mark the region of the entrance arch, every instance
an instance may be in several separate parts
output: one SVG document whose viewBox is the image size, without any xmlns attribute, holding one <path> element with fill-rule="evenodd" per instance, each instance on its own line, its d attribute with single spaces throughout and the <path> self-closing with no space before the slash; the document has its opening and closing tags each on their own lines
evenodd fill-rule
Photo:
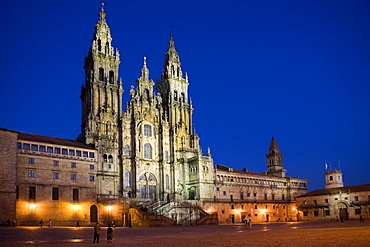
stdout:
<svg viewBox="0 0 370 247">
<path fill-rule="evenodd" d="M 90 222 L 98 222 L 98 213 L 97 206 L 95 205 L 91 205 L 90 210 Z"/>
<path fill-rule="evenodd" d="M 344 220 L 348 220 L 349 218 L 348 209 L 348 205 L 342 202 L 341 202 L 337 204 L 338 214 L 339 219 Z"/>
</svg>

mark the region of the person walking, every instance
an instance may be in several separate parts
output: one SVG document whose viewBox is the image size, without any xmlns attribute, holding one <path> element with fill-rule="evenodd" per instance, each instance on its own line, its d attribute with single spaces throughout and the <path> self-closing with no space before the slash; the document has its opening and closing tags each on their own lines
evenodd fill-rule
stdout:
<svg viewBox="0 0 370 247">
<path fill-rule="evenodd" d="M 360 224 L 361 222 L 364 223 L 364 220 L 362 215 L 360 215 Z"/>
<path fill-rule="evenodd" d="M 251 231 L 252 229 L 252 224 L 251 219 L 249 219 L 248 223 L 248 227 Z"/>
<path fill-rule="evenodd" d="M 94 236 L 93 243 L 99 243 L 99 240 L 101 228 L 98 222 L 97 223 L 94 227 Z"/>
<path fill-rule="evenodd" d="M 80 228 L 80 225 L 78 220 L 76 223 L 76 228 Z"/>
<path fill-rule="evenodd" d="M 112 243 L 113 237 L 113 228 L 112 230 L 111 225 L 108 225 L 107 232 L 107 243 Z"/>
<path fill-rule="evenodd" d="M 52 228 L 52 221 L 53 220 L 49 219 L 49 228 Z"/>
<path fill-rule="evenodd" d="M 41 229 L 43 225 L 43 220 L 41 219 L 39 223 L 40 227 Z"/>
</svg>

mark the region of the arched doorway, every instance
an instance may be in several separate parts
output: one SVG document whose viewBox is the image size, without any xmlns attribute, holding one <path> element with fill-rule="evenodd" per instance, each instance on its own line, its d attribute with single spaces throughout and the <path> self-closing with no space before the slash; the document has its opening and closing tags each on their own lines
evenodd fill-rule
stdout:
<svg viewBox="0 0 370 247">
<path fill-rule="evenodd" d="M 140 198 L 149 198 L 153 201 L 155 201 L 157 200 L 156 191 L 156 183 L 157 185 L 156 179 L 153 174 L 149 173 L 143 173 L 143 174 L 139 176 L 139 182 L 138 180 L 139 190 L 139 194 Z"/>
<path fill-rule="evenodd" d="M 97 206 L 95 205 L 91 205 L 90 210 L 90 222 L 98 222 L 98 215 Z"/>
<path fill-rule="evenodd" d="M 347 220 L 349 219 L 348 210 L 348 206 L 344 203 L 340 202 L 342 203 L 338 203 L 337 207 L 338 211 L 338 215 L 339 219 L 343 220 Z"/>
</svg>

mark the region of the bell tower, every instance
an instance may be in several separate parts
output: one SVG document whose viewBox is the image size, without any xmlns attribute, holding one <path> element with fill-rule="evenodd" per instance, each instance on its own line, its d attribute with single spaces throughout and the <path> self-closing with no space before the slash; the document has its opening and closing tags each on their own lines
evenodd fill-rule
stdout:
<svg viewBox="0 0 370 247">
<path fill-rule="evenodd" d="M 99 15 L 99 19 L 95 27 L 95 31 L 90 49 L 84 61 L 85 77 L 85 83 L 82 87 L 81 91 L 82 111 L 82 118 L 81 133 L 79 140 L 98 149 L 98 165 L 97 175 L 99 182 L 105 185 L 99 186 L 100 190 L 97 194 L 106 194 L 113 195 L 118 193 L 117 182 L 113 181 L 114 177 L 118 177 L 119 167 L 119 147 L 121 132 L 119 124 L 122 112 L 122 96 L 123 92 L 121 79 L 118 79 L 118 72 L 120 61 L 120 55 L 117 49 L 112 46 L 112 39 L 110 29 L 105 19 L 106 15 L 104 11 L 104 2 Z M 110 179 L 104 179 L 107 175 Z"/>
<path fill-rule="evenodd" d="M 326 171 L 325 174 L 326 183 L 325 186 L 326 189 L 330 188 L 334 188 L 343 187 L 344 185 L 342 175 L 342 171 L 338 169 L 333 169 L 335 170 Z"/>
<path fill-rule="evenodd" d="M 277 143 L 275 137 L 272 137 L 269 148 L 268 153 L 267 155 L 266 153 L 267 163 L 267 167 L 268 169 L 267 174 L 268 174 L 280 177 L 285 177 L 286 170 L 283 167 L 282 158 L 283 160 L 283 154 L 281 153 Z"/>
</svg>

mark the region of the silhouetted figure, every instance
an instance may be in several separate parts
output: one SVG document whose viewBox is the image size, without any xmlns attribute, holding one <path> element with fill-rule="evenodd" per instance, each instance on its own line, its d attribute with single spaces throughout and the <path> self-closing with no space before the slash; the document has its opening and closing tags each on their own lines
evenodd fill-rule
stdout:
<svg viewBox="0 0 370 247">
<path fill-rule="evenodd" d="M 80 228 L 80 225 L 78 220 L 76 223 L 76 229 L 77 227 Z"/>
<path fill-rule="evenodd" d="M 11 226 L 11 222 L 9 218 L 7 220 L 7 227 L 10 227 Z"/>
<path fill-rule="evenodd" d="M 111 225 L 108 225 L 107 232 L 107 243 L 112 243 L 113 235 L 113 228 L 112 230 Z"/>
<path fill-rule="evenodd" d="M 43 226 L 43 220 L 41 219 L 39 223 L 41 229 Z"/>
<path fill-rule="evenodd" d="M 362 215 L 360 215 L 360 224 L 361 222 L 364 223 L 364 220 Z"/>
<path fill-rule="evenodd" d="M 99 243 L 99 240 L 101 228 L 98 222 L 94 227 L 94 236 L 93 243 Z"/>
</svg>

